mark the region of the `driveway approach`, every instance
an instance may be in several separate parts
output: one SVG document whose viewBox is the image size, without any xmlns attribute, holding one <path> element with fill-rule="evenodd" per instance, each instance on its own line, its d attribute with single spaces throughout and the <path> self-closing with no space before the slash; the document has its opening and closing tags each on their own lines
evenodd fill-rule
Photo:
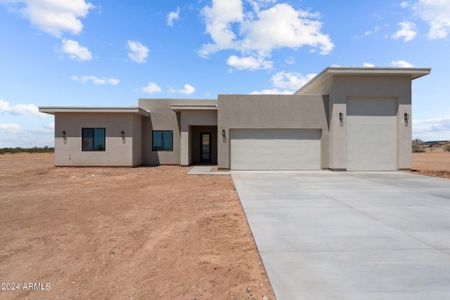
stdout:
<svg viewBox="0 0 450 300">
<path fill-rule="evenodd" d="M 400 172 L 384 173 L 336 173 L 324 171 L 320 172 L 232 172 L 232 176 L 277 299 L 450 299 L 450 180 L 427 177 Z"/>
</svg>

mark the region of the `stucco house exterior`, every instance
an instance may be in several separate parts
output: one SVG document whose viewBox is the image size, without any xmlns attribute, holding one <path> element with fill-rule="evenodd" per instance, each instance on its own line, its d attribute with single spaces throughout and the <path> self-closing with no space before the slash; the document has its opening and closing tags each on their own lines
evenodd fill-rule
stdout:
<svg viewBox="0 0 450 300">
<path fill-rule="evenodd" d="M 137 107 L 40 107 L 40 112 L 55 115 L 55 166 L 116 166 L 213 164 L 221 169 L 244 170 L 318 170 L 323 169 L 357 171 L 411 169 L 411 120 L 412 80 L 430 74 L 431 68 L 349 68 L 333 67 L 327 68 L 292 95 L 220 95 L 215 100 L 140 99 Z"/>
</svg>

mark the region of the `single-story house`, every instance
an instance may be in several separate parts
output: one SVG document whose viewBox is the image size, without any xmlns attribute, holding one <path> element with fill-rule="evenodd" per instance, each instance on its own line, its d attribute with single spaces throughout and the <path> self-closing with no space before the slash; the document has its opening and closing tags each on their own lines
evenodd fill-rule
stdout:
<svg viewBox="0 0 450 300">
<path fill-rule="evenodd" d="M 188 165 L 205 164 L 217 165 L 219 169 L 246 170 L 318 170 L 322 169 L 359 171 L 411 169 L 411 120 L 412 80 L 430 74 L 431 68 L 353 68 L 331 67 L 323 71 L 292 95 L 220 95 L 215 100 L 159 99 L 140 99 L 137 107 L 40 107 L 40 112 L 55 115 L 55 166 L 95 166 Z"/>
</svg>

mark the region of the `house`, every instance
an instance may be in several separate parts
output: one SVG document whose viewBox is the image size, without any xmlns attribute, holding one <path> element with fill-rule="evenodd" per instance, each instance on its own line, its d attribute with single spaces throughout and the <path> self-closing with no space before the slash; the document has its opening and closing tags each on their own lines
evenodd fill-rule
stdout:
<svg viewBox="0 0 450 300">
<path fill-rule="evenodd" d="M 220 95 L 213 100 L 140 99 L 137 107 L 40 107 L 40 112 L 55 115 L 55 166 L 111 166 L 174 165 L 217 164 L 220 169 L 247 170 L 318 170 L 323 169 L 357 171 L 364 170 L 395 170 L 411 168 L 411 90 L 412 80 L 429 74 L 432 69 L 416 68 L 347 68 L 329 67 L 323 71 L 292 95 Z"/>
</svg>

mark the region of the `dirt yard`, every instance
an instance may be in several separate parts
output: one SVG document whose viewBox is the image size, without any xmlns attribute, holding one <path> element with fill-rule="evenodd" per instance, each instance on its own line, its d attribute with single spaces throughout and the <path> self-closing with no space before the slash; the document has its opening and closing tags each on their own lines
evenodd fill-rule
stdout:
<svg viewBox="0 0 450 300">
<path fill-rule="evenodd" d="M 424 175 L 448 178 L 450 179 L 450 152 L 429 152 L 425 153 L 413 153 L 413 169 L 419 173 Z"/>
<path fill-rule="evenodd" d="M 51 154 L 0 154 L 0 283 L 7 283 L 50 283 L 50 291 L 23 290 L 9 291 L 0 291 L 0 298 L 65 299 L 256 299 L 274 298 L 231 180 L 230 176 L 186 176 L 187 169 L 179 167 L 137 168 L 53 168 Z"/>
</svg>

